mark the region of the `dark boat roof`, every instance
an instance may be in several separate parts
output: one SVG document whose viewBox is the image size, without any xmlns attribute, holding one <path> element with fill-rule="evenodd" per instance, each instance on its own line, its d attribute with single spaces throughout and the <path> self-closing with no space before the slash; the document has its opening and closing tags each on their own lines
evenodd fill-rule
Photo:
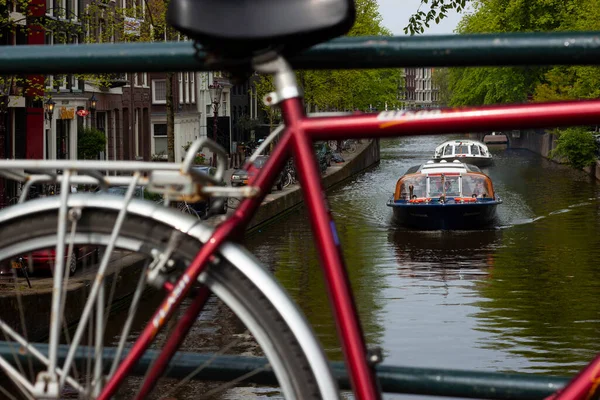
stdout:
<svg viewBox="0 0 600 400">
<path fill-rule="evenodd" d="M 425 168 L 425 169 L 433 167 L 437 169 L 446 169 L 444 168 L 453 169 L 464 167 L 466 170 L 466 172 L 476 172 L 481 173 L 482 171 L 477 166 L 470 164 L 463 163 L 445 162 L 436 162 L 432 163 L 426 163 L 413 166 L 408 169 L 404 174 L 412 174 L 420 172 Z"/>
</svg>

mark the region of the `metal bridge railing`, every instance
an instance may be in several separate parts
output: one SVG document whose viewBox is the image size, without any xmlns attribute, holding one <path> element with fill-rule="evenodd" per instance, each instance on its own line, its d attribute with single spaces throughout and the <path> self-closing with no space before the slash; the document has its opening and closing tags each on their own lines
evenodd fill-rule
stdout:
<svg viewBox="0 0 600 400">
<path fill-rule="evenodd" d="M 600 65 L 600 32 L 551 32 L 547 33 L 527 33 L 394 37 L 343 37 L 316 46 L 292 59 L 291 64 L 297 69 L 347 69 L 425 66 L 430 67 L 453 66 L 575 65 Z M 192 42 L 163 42 L 159 43 L 129 43 L 39 46 L 0 46 L 0 74 L 27 73 L 35 74 L 76 73 L 194 71 L 223 69 L 223 64 L 206 65 L 206 53 L 200 50 L 197 58 Z"/>
<path fill-rule="evenodd" d="M 501 373 L 390 366 L 386 365 L 376 365 L 377 380 L 385 393 L 396 393 L 465 398 L 507 400 L 540 400 L 554 393 L 561 388 L 570 380 L 566 377 L 544 376 L 529 374 L 505 374 Z M 173 357 L 165 376 L 178 379 L 188 378 L 196 380 L 229 381 L 245 375 L 245 382 L 269 385 L 278 383 L 272 370 L 264 367 L 268 362 L 265 358 L 178 352 Z M 143 376 L 158 354 L 158 350 L 148 350 L 137 363 L 132 373 Z M 331 362 L 332 369 L 341 389 L 350 389 L 348 374 L 342 362 Z M 77 348 L 75 360 L 85 362 L 91 349 L 84 346 Z M 0 341 L 0 354 L 11 354 L 12 343 Z M 107 360 L 114 359 L 116 349 L 106 348 L 101 358 Z M 59 362 L 63 362 L 69 347 L 61 344 L 58 351 Z M 25 353 L 19 353 L 16 357 L 22 363 L 27 363 L 29 359 Z M 36 348 L 43 353 L 47 351 L 47 345 L 37 343 Z M 31 359 L 35 367 L 41 366 L 37 359 Z"/>
</svg>

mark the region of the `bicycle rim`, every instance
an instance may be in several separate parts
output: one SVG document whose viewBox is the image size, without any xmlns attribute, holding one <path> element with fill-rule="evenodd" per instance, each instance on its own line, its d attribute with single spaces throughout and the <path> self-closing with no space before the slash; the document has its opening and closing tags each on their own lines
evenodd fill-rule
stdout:
<svg viewBox="0 0 600 400">
<path fill-rule="evenodd" d="M 85 299 L 100 304 L 87 320 L 80 320 L 76 312 L 80 307 L 76 305 L 95 277 L 97 265 L 83 262 L 75 276 L 65 275 L 65 289 L 61 327 L 61 342 L 72 346 L 78 329 L 82 330 L 80 345 L 86 344 L 93 347 L 118 347 L 126 342 L 120 339 L 135 336 L 131 327 L 142 326 L 137 320 L 145 318 L 139 307 L 131 310 L 137 296 L 143 300 L 136 304 L 153 304 L 157 301 L 146 293 L 153 290 L 146 285 L 141 286 L 131 295 L 126 288 L 140 283 L 153 259 L 166 252 L 174 237 L 178 237 L 174 252 L 169 259 L 173 261 L 170 273 L 175 274 L 193 258 L 202 242 L 156 220 L 128 214 L 121 227 L 115 246 L 118 250 L 111 253 L 109 266 L 103 291 L 103 301 Z M 212 296 L 206 306 L 208 315 L 215 315 L 214 319 L 202 320 L 189 331 L 205 332 L 190 339 L 192 344 L 184 342 L 181 350 L 186 351 L 190 348 L 208 350 L 215 354 L 247 354 L 267 357 L 270 365 L 263 367 L 274 369 L 281 388 L 265 390 L 284 394 L 286 398 L 321 398 L 308 361 L 292 332 L 277 311 L 256 286 L 230 264 L 222 260 L 219 264 L 210 267 L 202 276 L 202 280 L 216 296 Z M 4 221 L 0 236 L 0 260 L 6 261 L 25 255 L 25 263 L 33 270 L 36 250 L 53 248 L 56 244 L 58 216 L 55 210 Z M 18 315 L 1 317 L 3 336 L 0 340 L 12 342 L 18 350 L 16 338 L 7 333 L 7 329 L 25 328 L 17 332 L 30 344 L 48 332 L 47 327 L 33 326 L 27 318 L 49 314 L 49 295 L 44 293 L 43 279 L 32 280 L 33 290 L 29 292 L 21 287 L 23 279 L 17 276 L 12 281 L 14 297 L 4 301 L 17 301 L 19 309 Z M 80 208 L 75 231 L 67 230 L 66 246 L 80 249 L 85 245 L 99 246 L 105 251 L 114 228 L 118 223 L 118 213 L 115 209 Z M 98 360 L 98 352 L 94 352 L 84 364 L 73 364 L 60 396 L 83 388 L 87 396 L 100 390 L 102 377 L 113 367 L 112 360 Z M 194 383 L 185 388 L 195 394 L 221 395 L 223 389 L 230 392 L 227 396 L 239 397 L 239 393 L 256 390 L 251 386 L 233 388 L 216 383 Z M 30 366 L 21 364 L 14 367 L 27 382 L 13 383 L 20 390 L 35 381 L 36 372 Z M 120 398 L 129 398 L 138 392 L 142 378 L 132 377 L 121 387 Z M 177 382 L 165 379 L 162 386 L 157 388 L 158 395 L 169 395 Z M 113 305 L 129 308 L 128 317 L 109 315 Z M 125 319 L 124 326 L 131 323 L 129 330 L 115 330 L 115 320 Z M 153 345 L 158 349 L 169 334 L 163 330 Z M 217 342 L 220 350 L 213 351 Z M 9 363 L 15 361 L 8 358 L 4 359 Z M 13 388 L 9 388 L 9 392 L 18 392 Z M 250 332 L 254 338 L 248 339 Z"/>
</svg>

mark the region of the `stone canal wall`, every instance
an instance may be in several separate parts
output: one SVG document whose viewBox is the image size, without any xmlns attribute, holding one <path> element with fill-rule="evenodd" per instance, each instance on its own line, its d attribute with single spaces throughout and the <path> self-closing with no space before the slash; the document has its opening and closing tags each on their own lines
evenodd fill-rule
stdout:
<svg viewBox="0 0 600 400">
<path fill-rule="evenodd" d="M 355 154 L 342 154 L 346 162 L 339 164 L 333 164 L 327 170 L 322 179 L 323 186 L 326 190 L 331 188 L 336 185 L 341 183 L 370 167 L 378 163 L 380 159 L 380 145 L 379 140 L 372 140 L 361 143 Z M 303 198 L 302 193 L 298 185 L 292 185 L 281 192 L 275 191 L 266 198 L 249 226 L 248 231 L 253 231 L 266 224 L 273 222 L 295 208 L 300 206 L 303 202 Z"/>
<path fill-rule="evenodd" d="M 550 153 L 556 146 L 557 136 L 543 131 L 521 131 L 518 137 L 509 137 L 509 144 L 510 148 L 520 148 L 529 150 L 546 158 L 550 159 Z M 596 160 L 596 165 L 584 168 L 585 171 L 600 181 L 600 160 Z"/>
</svg>

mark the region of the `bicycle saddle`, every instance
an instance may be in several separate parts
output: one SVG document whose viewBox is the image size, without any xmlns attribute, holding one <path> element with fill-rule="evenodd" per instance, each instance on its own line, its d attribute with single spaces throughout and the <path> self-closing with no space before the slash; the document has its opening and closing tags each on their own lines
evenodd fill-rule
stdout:
<svg viewBox="0 0 600 400">
<path fill-rule="evenodd" d="M 171 0 L 167 14 L 167 20 L 173 27 L 201 44 L 211 52 L 230 58 L 241 58 L 253 55 L 263 50 L 275 49 L 281 53 L 289 56 L 313 45 L 344 34 L 353 26 L 355 14 L 354 0 Z"/>
</svg>

